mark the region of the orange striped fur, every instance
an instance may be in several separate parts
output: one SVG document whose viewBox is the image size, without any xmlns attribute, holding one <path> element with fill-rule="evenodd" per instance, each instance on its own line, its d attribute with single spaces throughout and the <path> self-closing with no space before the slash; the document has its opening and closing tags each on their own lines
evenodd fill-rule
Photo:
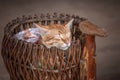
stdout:
<svg viewBox="0 0 120 80">
<path fill-rule="evenodd" d="M 73 19 L 69 21 L 66 25 L 58 24 L 51 24 L 46 26 L 34 23 L 35 26 L 39 28 L 40 34 L 42 39 L 42 43 L 48 48 L 55 47 L 60 49 L 65 50 L 69 48 L 71 43 L 71 33 L 70 29 L 72 26 Z"/>
</svg>

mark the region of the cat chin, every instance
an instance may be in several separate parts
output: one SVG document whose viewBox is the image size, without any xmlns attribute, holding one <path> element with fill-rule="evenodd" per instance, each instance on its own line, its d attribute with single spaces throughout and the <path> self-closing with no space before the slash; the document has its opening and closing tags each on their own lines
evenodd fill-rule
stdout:
<svg viewBox="0 0 120 80">
<path fill-rule="evenodd" d="M 70 47 L 62 47 L 58 49 L 65 50 L 66 50 Z"/>
<path fill-rule="evenodd" d="M 55 47 L 62 50 L 67 50 L 70 46 L 64 45 L 60 47 L 60 46 L 59 47 L 57 45 L 54 45 L 54 46 L 48 46 L 47 44 L 46 47 L 50 49 L 51 47 Z M 44 42 L 43 42 L 44 43 Z M 45 45 L 45 44 L 44 45 Z"/>
</svg>

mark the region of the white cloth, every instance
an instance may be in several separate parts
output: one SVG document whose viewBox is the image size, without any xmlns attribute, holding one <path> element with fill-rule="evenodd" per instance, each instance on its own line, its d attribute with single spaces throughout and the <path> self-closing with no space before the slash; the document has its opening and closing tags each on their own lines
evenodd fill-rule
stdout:
<svg viewBox="0 0 120 80">
<path fill-rule="evenodd" d="M 25 40 L 23 41 L 34 43 L 38 41 L 40 37 L 39 30 L 38 28 L 29 28 L 29 29 L 22 31 L 14 35 L 18 40 Z M 28 35 L 26 39 L 25 37 L 26 33 L 29 33 L 29 37 Z"/>
</svg>

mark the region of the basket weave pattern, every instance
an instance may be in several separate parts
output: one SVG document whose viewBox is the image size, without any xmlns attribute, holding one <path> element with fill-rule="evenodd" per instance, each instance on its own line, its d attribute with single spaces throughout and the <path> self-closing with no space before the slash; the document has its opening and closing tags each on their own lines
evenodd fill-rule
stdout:
<svg viewBox="0 0 120 80">
<path fill-rule="evenodd" d="M 79 27 L 79 23 L 84 19 L 74 15 L 71 16 L 67 14 L 59 14 L 54 13 L 53 15 L 47 14 L 41 14 L 40 16 L 36 15 L 32 16 L 27 16 L 29 17 L 24 16 L 21 18 L 17 18 L 7 25 L 4 30 L 4 37 L 2 45 L 2 56 L 6 67 L 10 75 L 10 79 L 13 80 L 86 80 L 86 77 L 87 73 L 85 68 L 85 64 L 86 62 L 82 59 L 83 51 L 83 42 L 84 38 L 82 34 L 78 28 Z M 72 44 L 69 49 L 65 51 L 57 49 L 58 48 L 52 48 L 48 49 L 43 45 L 38 44 L 34 44 L 19 40 L 12 36 L 21 31 L 32 27 L 33 22 L 38 23 L 40 23 L 44 25 L 47 25 L 52 23 L 57 24 L 63 24 L 69 21 L 72 18 L 76 19 L 75 20 L 73 24 L 73 26 L 71 30 L 72 34 Z"/>
</svg>

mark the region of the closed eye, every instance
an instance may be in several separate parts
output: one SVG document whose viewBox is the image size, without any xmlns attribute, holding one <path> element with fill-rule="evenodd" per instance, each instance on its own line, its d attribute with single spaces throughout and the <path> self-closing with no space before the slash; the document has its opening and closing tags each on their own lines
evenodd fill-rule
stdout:
<svg viewBox="0 0 120 80">
<path fill-rule="evenodd" d="M 54 35 L 55 38 L 59 38 L 61 37 L 57 34 L 58 35 Z"/>
<path fill-rule="evenodd" d="M 62 34 L 59 34 L 60 38 L 64 39 L 62 38 L 64 38 Z"/>
</svg>

